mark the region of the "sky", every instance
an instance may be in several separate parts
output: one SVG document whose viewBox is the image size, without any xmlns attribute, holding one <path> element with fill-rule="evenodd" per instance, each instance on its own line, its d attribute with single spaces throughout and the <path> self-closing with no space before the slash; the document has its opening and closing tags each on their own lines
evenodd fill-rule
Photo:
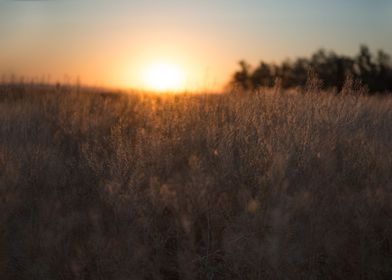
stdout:
<svg viewBox="0 0 392 280">
<path fill-rule="evenodd" d="M 184 75 L 184 87 L 189 89 L 208 90 L 218 90 L 226 84 L 237 67 L 238 60 L 244 59 L 255 66 L 260 60 L 277 63 L 287 59 L 310 55 L 319 48 L 335 51 L 340 54 L 353 55 L 358 52 L 360 44 L 366 44 L 374 51 L 381 49 L 392 54 L 392 1 L 386 0 L 211 0 L 120 1 L 78 0 L 15 1 L 0 0 L 0 74 L 15 74 L 19 76 L 40 78 L 44 77 L 51 82 L 79 77 L 83 84 L 99 86 L 138 88 L 145 87 L 143 75 L 151 65 L 163 62 L 175 65 Z"/>
</svg>

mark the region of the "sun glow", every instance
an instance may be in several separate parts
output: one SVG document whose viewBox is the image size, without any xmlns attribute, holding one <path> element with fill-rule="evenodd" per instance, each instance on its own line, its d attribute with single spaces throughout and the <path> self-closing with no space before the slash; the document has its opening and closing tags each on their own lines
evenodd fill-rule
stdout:
<svg viewBox="0 0 392 280">
<path fill-rule="evenodd" d="M 144 80 L 145 88 L 149 90 L 160 92 L 169 91 L 174 91 L 176 92 L 184 90 L 185 84 L 184 86 L 185 77 L 184 72 L 177 66 L 173 64 L 165 63 L 158 63 L 149 66 L 146 70 L 144 74 Z"/>
</svg>

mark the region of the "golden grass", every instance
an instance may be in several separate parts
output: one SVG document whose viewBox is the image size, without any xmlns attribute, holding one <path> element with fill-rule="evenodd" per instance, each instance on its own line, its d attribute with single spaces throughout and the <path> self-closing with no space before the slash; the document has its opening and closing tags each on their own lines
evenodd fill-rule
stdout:
<svg viewBox="0 0 392 280">
<path fill-rule="evenodd" d="M 0 279 L 385 279 L 392 276 L 392 98 L 348 94 L 336 96 L 311 87 L 304 93 L 286 94 L 277 90 L 261 90 L 250 93 L 238 92 L 222 95 L 169 95 L 165 96 L 87 93 L 63 89 L 10 88 L 0 87 Z"/>
</svg>

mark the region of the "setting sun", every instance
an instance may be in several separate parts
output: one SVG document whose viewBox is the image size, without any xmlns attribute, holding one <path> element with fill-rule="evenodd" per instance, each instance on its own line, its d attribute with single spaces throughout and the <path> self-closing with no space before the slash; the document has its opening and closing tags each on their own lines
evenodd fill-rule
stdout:
<svg viewBox="0 0 392 280">
<path fill-rule="evenodd" d="M 165 91 L 179 91 L 184 90 L 184 78 L 185 76 L 183 71 L 177 66 L 173 64 L 165 63 L 158 63 L 149 66 L 146 70 L 144 74 L 144 78 L 145 88 L 151 90 L 160 92 Z"/>
</svg>

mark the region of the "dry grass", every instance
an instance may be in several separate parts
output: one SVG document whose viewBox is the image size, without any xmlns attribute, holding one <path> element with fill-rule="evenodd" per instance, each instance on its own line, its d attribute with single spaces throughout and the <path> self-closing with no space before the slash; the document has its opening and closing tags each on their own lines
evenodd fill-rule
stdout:
<svg viewBox="0 0 392 280">
<path fill-rule="evenodd" d="M 210 96 L 181 96 L 115 95 L 29 88 L 15 89 L 2 87 L 0 93 L 0 279 L 313 279 L 388 279 L 392 274 L 392 97 L 371 97 L 349 94 L 337 96 L 311 88 L 304 94 L 288 94 L 263 90 L 252 94 L 238 93 Z"/>
</svg>

